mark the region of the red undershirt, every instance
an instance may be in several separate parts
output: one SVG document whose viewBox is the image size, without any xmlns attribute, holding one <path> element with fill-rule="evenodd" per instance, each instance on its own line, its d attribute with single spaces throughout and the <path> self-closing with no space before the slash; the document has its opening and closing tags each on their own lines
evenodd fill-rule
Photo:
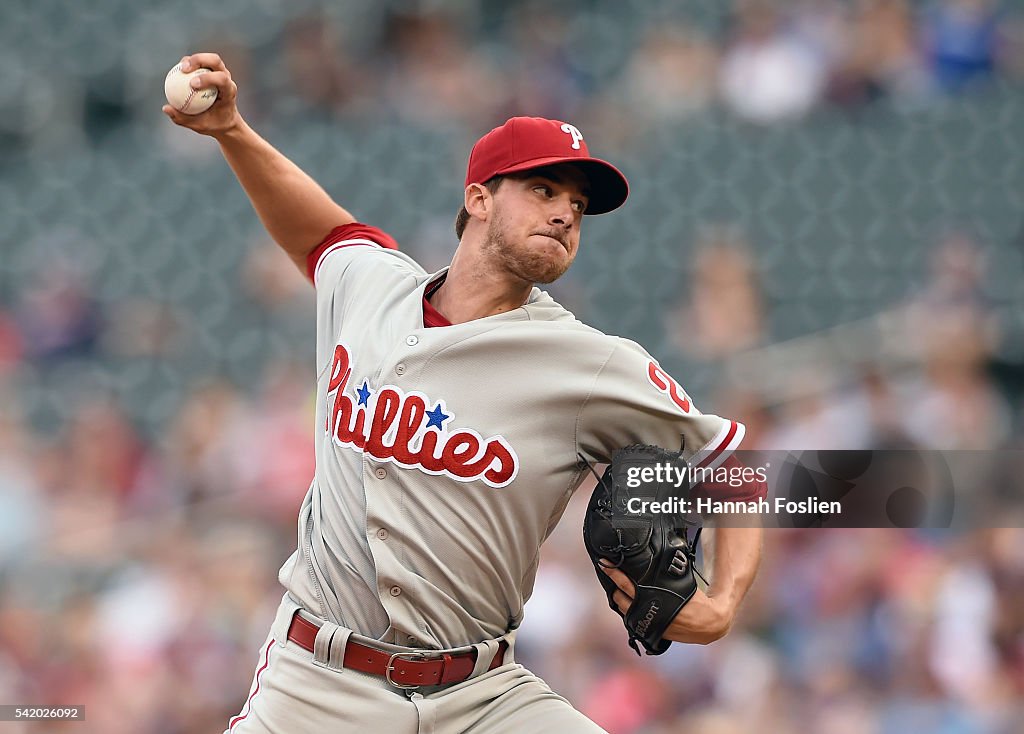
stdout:
<svg viewBox="0 0 1024 734">
<path fill-rule="evenodd" d="M 423 302 L 423 320 L 425 328 L 452 326 L 451 322 L 432 306 L 429 300 L 444 282 L 446 275 L 429 285 L 425 291 Z"/>
</svg>

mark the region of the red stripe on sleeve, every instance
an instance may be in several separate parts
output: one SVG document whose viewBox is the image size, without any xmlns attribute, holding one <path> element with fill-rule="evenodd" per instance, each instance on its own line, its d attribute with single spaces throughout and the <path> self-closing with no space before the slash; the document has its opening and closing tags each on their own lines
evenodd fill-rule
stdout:
<svg viewBox="0 0 1024 734">
<path fill-rule="evenodd" d="M 387 249 L 399 250 L 398 244 L 392 237 L 378 228 L 356 222 L 334 228 L 320 244 L 310 252 L 307 258 L 307 276 L 312 282 L 321 257 L 333 246 L 350 240 L 357 241 L 351 244 L 366 245 L 368 241 Z"/>
<path fill-rule="evenodd" d="M 736 421 L 730 421 L 730 426 L 726 436 L 718 445 L 714 447 L 711 451 L 699 465 L 701 467 L 707 466 L 713 462 L 723 450 L 727 448 L 732 441 L 737 432 L 738 428 Z"/>
</svg>

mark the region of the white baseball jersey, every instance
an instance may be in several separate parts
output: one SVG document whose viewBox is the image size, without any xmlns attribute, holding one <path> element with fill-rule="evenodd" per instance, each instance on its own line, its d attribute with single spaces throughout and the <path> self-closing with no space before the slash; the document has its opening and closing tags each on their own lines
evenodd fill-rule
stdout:
<svg viewBox="0 0 1024 734">
<path fill-rule="evenodd" d="M 614 450 L 639 441 L 675 449 L 683 437 L 686 457 L 704 466 L 717 466 L 741 443 L 745 428 L 737 422 L 698 412 L 682 388 L 636 343 L 589 328 L 537 287 L 522 308 L 466 323 L 428 328 L 425 324 L 425 295 L 447 272 L 428 274 L 377 228 L 356 224 L 337 228 L 309 258 L 317 295 L 316 474 L 299 513 L 298 549 L 281 569 L 280 581 L 310 612 L 367 636 L 402 645 L 444 649 L 495 638 L 518 625 L 534 584 L 540 548 L 588 470 L 578 456 L 604 463 Z M 443 318 L 427 306 L 428 324 Z"/>
</svg>

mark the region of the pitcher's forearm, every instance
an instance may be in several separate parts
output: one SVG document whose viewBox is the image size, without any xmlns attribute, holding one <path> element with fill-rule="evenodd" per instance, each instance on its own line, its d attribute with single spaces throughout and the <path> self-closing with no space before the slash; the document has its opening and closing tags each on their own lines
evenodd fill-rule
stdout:
<svg viewBox="0 0 1024 734">
<path fill-rule="evenodd" d="M 244 122 L 240 120 L 236 126 L 215 136 L 220 145 L 222 153 L 245 191 L 261 221 L 275 242 L 301 266 L 306 256 L 333 228 L 355 221 L 351 214 L 332 199 L 321 186 Z"/>
<path fill-rule="evenodd" d="M 729 526 L 728 521 L 718 523 L 714 529 L 711 554 L 712 572 L 709 596 L 719 599 L 723 602 L 735 613 L 748 591 L 755 577 L 760 563 L 763 540 L 763 530 L 759 527 Z"/>
<path fill-rule="evenodd" d="M 246 124 L 237 108 L 238 88 L 222 58 L 216 53 L 204 52 L 183 56 L 179 69 L 186 74 L 202 68 L 208 70 L 190 77 L 190 86 L 197 91 L 211 88 L 217 91 L 216 101 L 206 110 L 197 114 L 187 114 L 167 104 L 161 109 L 175 124 L 217 139 L 225 158 L 237 177 L 269 234 L 304 272 L 306 257 L 334 228 L 355 221 L 350 213 L 339 205 L 311 178 Z"/>
<path fill-rule="evenodd" d="M 763 531 L 759 528 L 743 527 L 729 527 L 720 514 L 716 519 L 716 526 L 704 535 L 705 558 L 711 571 L 710 587 L 706 593 L 698 588 L 688 602 L 679 610 L 664 634 L 664 639 L 691 644 L 707 644 L 721 638 L 729 632 L 736 618 L 737 612 L 753 581 L 760 563 Z M 612 597 L 623 616 L 627 613 L 636 595 L 635 583 L 619 569 L 602 567 L 619 589 Z"/>
</svg>

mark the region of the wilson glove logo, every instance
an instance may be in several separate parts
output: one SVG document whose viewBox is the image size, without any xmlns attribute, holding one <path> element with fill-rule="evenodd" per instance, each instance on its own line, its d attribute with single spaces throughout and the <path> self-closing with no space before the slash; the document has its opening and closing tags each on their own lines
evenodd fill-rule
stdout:
<svg viewBox="0 0 1024 734">
<path fill-rule="evenodd" d="M 636 624 L 636 632 L 638 635 L 642 635 L 646 634 L 648 628 L 655 618 L 659 609 L 657 602 L 652 602 L 647 614 Z"/>
<path fill-rule="evenodd" d="M 685 552 L 681 549 L 675 551 L 669 566 L 669 572 L 676 576 L 683 576 L 687 570 L 688 564 L 688 560 Z"/>
</svg>

